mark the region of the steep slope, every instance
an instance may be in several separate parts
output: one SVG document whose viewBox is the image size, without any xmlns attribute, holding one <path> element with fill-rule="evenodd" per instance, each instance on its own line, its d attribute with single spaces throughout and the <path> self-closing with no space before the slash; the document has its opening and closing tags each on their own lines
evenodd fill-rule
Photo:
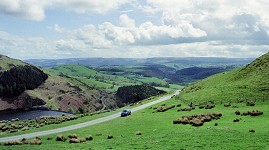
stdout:
<svg viewBox="0 0 269 150">
<path fill-rule="evenodd" d="M 182 94 L 179 96 L 184 100 L 195 102 L 199 102 L 204 101 L 213 100 L 221 102 L 228 101 L 246 100 L 251 101 L 262 101 L 269 100 L 269 57 L 269 53 L 267 53 L 246 66 L 240 69 L 234 70 L 227 72 L 218 74 L 205 79 L 197 83 L 191 85 L 183 89 Z"/>
<path fill-rule="evenodd" d="M 0 69 L 1 67 L 0 76 L 0 110 L 13 109 L 30 109 L 36 107 L 44 106 L 51 109 L 58 110 L 75 113 L 91 112 L 94 111 L 117 107 L 113 97 L 105 92 L 100 90 L 84 88 L 79 85 L 75 85 L 68 81 L 66 78 L 58 76 L 56 73 L 44 70 L 44 72 L 40 69 L 36 67 L 23 62 L 19 60 L 13 59 L 6 56 L 0 55 Z"/>
<path fill-rule="evenodd" d="M 11 109 L 25 108 L 29 108 L 31 106 L 43 105 L 46 103 L 41 99 L 37 98 L 33 98 L 26 94 L 25 92 L 28 90 L 32 90 L 36 88 L 40 85 L 45 82 L 45 80 L 49 77 L 42 70 L 36 67 L 23 62 L 19 60 L 13 59 L 6 56 L 0 55 L 0 110 Z"/>
<path fill-rule="evenodd" d="M 47 71 L 46 72 L 49 76 L 45 83 L 40 86 L 34 90 L 27 91 L 27 94 L 32 96 L 31 97 L 43 99 L 46 103 L 45 106 L 53 109 L 67 112 L 78 113 L 91 112 L 100 110 L 105 109 L 109 109 L 105 106 L 109 105 L 113 108 L 117 107 L 112 96 L 100 90 L 94 89 L 90 89 L 77 85 L 73 84 L 66 79 L 57 75 L 53 72 Z"/>
</svg>

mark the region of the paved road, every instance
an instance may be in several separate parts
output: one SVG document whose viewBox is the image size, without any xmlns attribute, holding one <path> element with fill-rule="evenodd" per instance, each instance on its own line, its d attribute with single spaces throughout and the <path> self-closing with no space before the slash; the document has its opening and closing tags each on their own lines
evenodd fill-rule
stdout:
<svg viewBox="0 0 269 150">
<path fill-rule="evenodd" d="M 116 114 L 111 115 L 101 118 L 78 124 L 73 125 L 60 128 L 44 131 L 27 134 L 20 135 L 1 138 L 0 137 L 0 142 L 4 142 L 16 140 L 20 140 L 23 138 L 30 138 L 43 136 L 58 133 L 73 130 L 89 126 L 97 124 L 111 120 L 119 117 L 120 115 L 120 113 L 116 113 Z M 131 109 L 132 113 L 150 106 L 164 101 L 170 99 L 171 95 L 167 96 L 165 96 L 155 101 L 145 104 L 142 105 Z M 180 93 L 179 92 L 179 90 L 174 93 L 176 94 Z"/>
</svg>

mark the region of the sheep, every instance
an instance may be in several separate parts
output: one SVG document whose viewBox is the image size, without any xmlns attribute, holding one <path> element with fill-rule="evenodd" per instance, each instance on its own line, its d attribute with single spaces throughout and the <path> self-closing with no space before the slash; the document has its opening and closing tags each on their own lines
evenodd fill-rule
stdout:
<svg viewBox="0 0 269 150">
<path fill-rule="evenodd" d="M 78 139 L 71 138 L 69 141 L 69 143 L 80 143 L 80 140 Z"/>
<path fill-rule="evenodd" d="M 237 118 L 238 119 L 234 119 L 233 122 L 239 122 L 241 120 Z"/>
<path fill-rule="evenodd" d="M 88 136 L 84 139 L 89 140 L 91 140 L 89 141 L 93 140 L 93 138 L 90 134 L 90 136 Z"/>
<path fill-rule="evenodd" d="M 71 138 L 69 139 L 74 138 L 75 138 L 75 139 L 79 137 L 75 134 L 70 134 L 69 136 L 68 134 L 68 138 Z"/>
<path fill-rule="evenodd" d="M 237 115 L 240 115 L 241 114 L 240 111 L 236 110 L 238 111 L 235 111 L 236 116 Z"/>
<path fill-rule="evenodd" d="M 141 131 L 137 131 L 136 134 L 137 135 L 142 135 L 142 132 Z"/>
<path fill-rule="evenodd" d="M 86 139 L 85 138 L 81 138 L 80 140 L 79 138 L 80 143 L 85 142 L 86 142 Z"/>
<path fill-rule="evenodd" d="M 63 141 L 63 142 L 67 139 L 62 135 L 57 135 L 56 140 L 57 141 Z"/>
<path fill-rule="evenodd" d="M 112 135 L 108 135 L 107 139 L 112 139 L 114 137 Z"/>
</svg>

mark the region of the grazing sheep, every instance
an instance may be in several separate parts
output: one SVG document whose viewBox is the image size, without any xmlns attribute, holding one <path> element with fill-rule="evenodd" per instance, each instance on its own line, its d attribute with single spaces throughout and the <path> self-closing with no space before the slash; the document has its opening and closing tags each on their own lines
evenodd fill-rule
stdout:
<svg viewBox="0 0 269 150">
<path fill-rule="evenodd" d="M 211 109 L 215 107 L 215 105 L 207 105 L 203 108 L 207 109 Z"/>
<path fill-rule="evenodd" d="M 181 105 L 182 104 L 177 104 L 176 107 L 180 107 Z"/>
<path fill-rule="evenodd" d="M 255 106 L 255 103 L 253 102 L 248 102 L 247 101 L 246 106 Z"/>
<path fill-rule="evenodd" d="M 231 105 L 229 102 L 228 104 L 224 104 L 225 107 L 230 107 Z"/>
<path fill-rule="evenodd" d="M 89 137 L 88 135 L 85 139 L 90 141 L 94 139 L 93 138 L 91 135 Z"/>
<path fill-rule="evenodd" d="M 201 126 L 205 123 L 203 122 L 208 122 L 214 119 L 218 119 L 223 115 L 220 113 L 210 113 L 206 114 L 199 114 L 188 116 L 183 116 L 182 119 L 179 119 L 173 120 L 173 124 L 192 124 L 194 126 Z"/>
<path fill-rule="evenodd" d="M 203 122 L 201 120 L 197 119 L 193 120 L 190 122 L 193 126 L 202 126 L 203 124 Z"/>
<path fill-rule="evenodd" d="M 204 106 L 199 106 L 199 109 L 204 109 L 206 107 Z"/>
<path fill-rule="evenodd" d="M 75 139 L 73 138 L 69 140 L 69 143 L 80 143 L 80 140 L 79 139 Z"/>
<path fill-rule="evenodd" d="M 41 140 L 36 139 L 34 140 L 29 142 L 29 144 L 34 145 L 41 145 L 42 144 Z"/>
<path fill-rule="evenodd" d="M 20 130 L 22 131 L 29 130 L 29 128 L 28 127 L 24 127 Z"/>
<path fill-rule="evenodd" d="M 5 142 L 4 145 L 5 146 L 19 145 L 22 145 L 23 143 L 19 141 L 7 141 L 9 142 Z"/>
<path fill-rule="evenodd" d="M 75 138 L 75 139 L 79 137 L 75 134 L 70 134 L 69 136 L 68 134 L 68 138 Z"/>
<path fill-rule="evenodd" d="M 86 139 L 85 138 L 81 138 L 80 140 L 79 138 L 80 143 L 85 142 L 86 142 Z"/>
<path fill-rule="evenodd" d="M 175 107 L 175 105 L 171 105 L 173 106 L 161 107 L 159 109 L 158 108 L 156 112 L 164 112 Z"/>
<path fill-rule="evenodd" d="M 250 114 L 247 112 L 242 112 L 244 113 L 241 115 L 245 116 Z"/>
<path fill-rule="evenodd" d="M 107 139 L 112 139 L 114 137 L 112 135 L 108 135 Z"/>
<path fill-rule="evenodd" d="M 241 114 L 240 111 L 236 110 L 238 111 L 235 111 L 236 116 L 237 115 L 240 115 Z"/>
<path fill-rule="evenodd" d="M 255 130 L 253 129 L 249 129 L 249 132 L 255 132 Z"/>
<path fill-rule="evenodd" d="M 243 115 L 244 116 L 248 115 L 253 116 L 258 116 L 263 114 L 263 112 L 258 110 L 251 110 L 253 111 L 243 112 L 242 116 Z"/>
<path fill-rule="evenodd" d="M 52 137 L 48 137 L 47 140 L 52 140 L 53 138 Z"/>
<path fill-rule="evenodd" d="M 141 131 L 137 131 L 136 134 L 137 135 L 142 135 L 142 132 Z"/>
<path fill-rule="evenodd" d="M 252 116 L 258 116 L 263 114 L 264 113 L 258 110 L 254 111 L 256 110 L 251 110 L 253 111 L 249 111 L 248 114 Z"/>
<path fill-rule="evenodd" d="M 233 122 L 239 122 L 241 120 L 237 118 L 238 119 L 234 119 Z"/>
<path fill-rule="evenodd" d="M 63 141 L 63 142 L 67 139 L 62 135 L 57 135 L 56 140 L 57 141 Z"/>
</svg>

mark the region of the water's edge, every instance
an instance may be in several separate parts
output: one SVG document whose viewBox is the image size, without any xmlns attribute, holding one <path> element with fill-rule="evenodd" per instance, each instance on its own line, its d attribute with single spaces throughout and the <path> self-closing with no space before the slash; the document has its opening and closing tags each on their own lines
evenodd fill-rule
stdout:
<svg viewBox="0 0 269 150">
<path fill-rule="evenodd" d="M 3 120 L 9 120 L 17 118 L 21 120 L 33 119 L 42 117 L 43 116 L 55 116 L 68 115 L 72 115 L 74 114 L 59 111 L 51 110 L 45 107 L 39 107 L 41 108 L 36 108 L 28 110 L 6 110 L 0 111 L 0 121 Z"/>
</svg>

